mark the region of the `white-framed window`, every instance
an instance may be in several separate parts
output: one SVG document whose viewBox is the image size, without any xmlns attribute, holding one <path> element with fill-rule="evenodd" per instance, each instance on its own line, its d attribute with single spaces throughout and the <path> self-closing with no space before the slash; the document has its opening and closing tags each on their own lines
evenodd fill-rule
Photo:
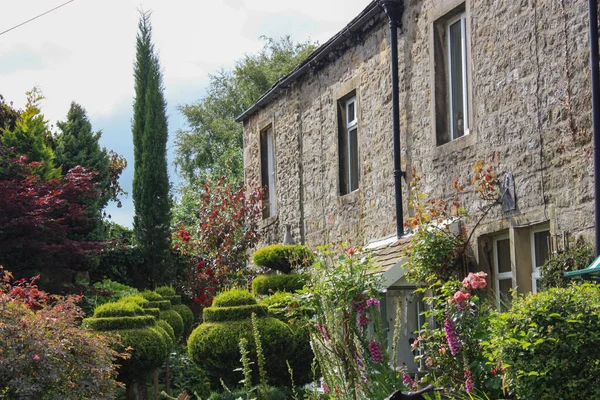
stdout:
<svg viewBox="0 0 600 400">
<path fill-rule="evenodd" d="M 276 190 L 275 167 L 275 154 L 273 128 L 271 126 L 260 132 L 261 170 L 261 182 L 265 192 L 263 198 L 263 218 L 268 218 L 276 215 L 277 211 Z"/>
<path fill-rule="evenodd" d="M 506 304 L 511 300 L 511 291 L 513 288 L 513 275 L 511 259 L 511 246 L 509 236 L 508 234 L 497 237 L 493 239 L 493 257 L 494 269 L 496 302 L 499 309 L 503 309 Z"/>
<path fill-rule="evenodd" d="M 448 85 L 449 109 L 451 138 L 454 140 L 463 136 L 469 133 L 468 114 L 468 88 L 467 63 L 466 13 L 463 12 L 448 20 L 446 27 L 447 55 Z"/>
<path fill-rule="evenodd" d="M 531 244 L 532 266 L 532 292 L 538 292 L 538 281 L 541 277 L 540 272 L 540 268 L 550 256 L 550 232 L 548 228 L 539 228 L 531 230 Z"/>
<path fill-rule="evenodd" d="M 354 95 L 339 102 L 340 132 L 339 131 L 340 190 L 341 195 L 347 194 L 358 190 L 359 186 L 359 165 L 358 142 L 358 118 L 357 97 Z"/>
</svg>

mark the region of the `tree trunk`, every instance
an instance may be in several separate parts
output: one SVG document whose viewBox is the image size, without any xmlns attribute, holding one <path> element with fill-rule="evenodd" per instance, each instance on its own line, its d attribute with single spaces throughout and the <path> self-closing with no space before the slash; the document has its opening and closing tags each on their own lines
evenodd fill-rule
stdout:
<svg viewBox="0 0 600 400">
<path fill-rule="evenodd" d="M 158 369 L 159 368 L 155 369 L 153 373 L 154 391 L 154 398 L 155 400 L 159 400 L 159 390 L 158 373 Z"/>
<path fill-rule="evenodd" d="M 126 399 L 129 400 L 135 400 L 135 382 L 131 382 L 126 385 Z"/>
<path fill-rule="evenodd" d="M 170 391 L 170 358 L 168 357 L 166 361 L 166 375 L 165 379 L 166 387 L 166 392 L 169 396 L 171 394 Z"/>
</svg>

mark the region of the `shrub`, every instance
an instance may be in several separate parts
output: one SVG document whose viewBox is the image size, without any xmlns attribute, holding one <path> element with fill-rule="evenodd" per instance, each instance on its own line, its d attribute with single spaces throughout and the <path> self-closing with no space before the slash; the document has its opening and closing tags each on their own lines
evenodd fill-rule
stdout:
<svg viewBox="0 0 600 400">
<path fill-rule="evenodd" d="M 51 303 L 37 300 L 49 297 L 32 284 L 23 281 L 15 286 L 8 284 L 9 276 L 0 267 L 0 397 L 10 399 L 70 399 L 79 398 L 112 399 L 118 385 L 115 379 L 117 373 L 113 360 L 119 355 L 110 348 L 118 343 L 115 338 L 91 332 L 80 327 L 78 322 L 83 315 L 81 309 L 75 305 L 76 298 L 60 298 Z"/>
<path fill-rule="evenodd" d="M 105 298 L 98 296 L 97 304 L 101 304 L 106 302 L 118 300 L 125 296 L 130 295 L 137 294 L 138 290 L 132 287 L 125 284 L 108 279 L 105 279 L 100 282 L 96 282 L 93 286 L 94 288 L 101 289 L 105 290 L 111 293 L 111 296 Z"/>
<path fill-rule="evenodd" d="M 241 338 L 246 338 L 251 359 L 256 359 L 256 353 L 252 331 L 251 319 L 243 320 L 213 323 L 203 323 L 194 330 L 188 340 L 188 352 L 191 359 L 206 370 L 214 383 L 218 384 L 220 377 L 229 385 L 237 385 L 243 377 L 241 371 L 237 370 L 240 366 L 240 354 L 238 345 Z M 271 317 L 257 318 L 263 346 L 263 352 L 266 359 L 268 380 L 272 384 L 289 386 L 291 382 L 286 363 L 286 360 L 293 358 L 293 336 L 291 331 L 283 322 Z"/>
<path fill-rule="evenodd" d="M 133 302 L 126 302 L 124 303 L 106 303 L 99 306 L 94 310 L 94 317 L 98 318 L 105 317 L 135 316 L 145 315 L 144 309 L 137 304 Z"/>
<path fill-rule="evenodd" d="M 149 373 L 162 364 L 169 354 L 170 346 L 165 340 L 164 334 L 168 336 L 164 330 L 150 327 L 142 329 L 134 329 L 118 330 L 123 348 L 132 347 L 131 353 L 131 357 L 122 361 L 119 370 L 119 380 L 126 382 L 133 382 L 140 379 L 145 379 Z"/>
<path fill-rule="evenodd" d="M 540 269 L 541 276 L 540 285 L 542 288 L 557 287 L 567 287 L 572 281 L 581 282 L 582 278 L 577 277 L 571 278 L 564 278 L 564 272 L 580 270 L 585 268 L 594 261 L 595 257 L 593 248 L 585 244 L 580 244 L 570 248 L 563 252 L 549 258 Z"/>
<path fill-rule="evenodd" d="M 255 278 L 252 282 L 252 289 L 255 294 L 266 295 L 277 292 L 288 292 L 293 293 L 303 288 L 304 285 L 307 281 L 307 275 L 291 274 L 273 274 L 271 275 L 261 275 Z"/>
<path fill-rule="evenodd" d="M 210 322 L 232 321 L 250 318 L 252 313 L 254 313 L 259 317 L 265 317 L 268 313 L 267 307 L 263 305 L 253 304 L 254 305 L 249 305 L 229 307 L 208 307 L 203 310 L 203 322 Z"/>
<path fill-rule="evenodd" d="M 280 271 L 286 274 L 297 268 L 304 268 L 310 266 L 314 261 L 314 256 L 312 252 L 308 247 L 301 245 L 291 245 L 275 244 L 258 249 L 254 254 L 253 258 L 255 265 Z"/>
<path fill-rule="evenodd" d="M 84 327 L 90 328 L 99 331 L 106 331 L 124 329 L 135 329 L 154 326 L 156 319 L 152 316 L 136 316 L 134 317 L 106 317 L 98 318 L 96 317 L 84 319 L 82 323 Z"/>
<path fill-rule="evenodd" d="M 144 308 L 143 310 L 146 315 L 150 315 L 156 318 L 157 319 L 159 319 L 160 315 L 160 309 L 158 308 Z"/>
<path fill-rule="evenodd" d="M 188 335 L 190 333 L 194 323 L 194 315 L 190 308 L 182 304 L 178 304 L 180 305 L 175 305 L 171 308 L 175 311 L 181 316 L 184 324 L 184 335 Z"/>
<path fill-rule="evenodd" d="M 249 393 L 244 390 L 240 389 L 241 390 L 234 390 L 230 392 L 225 391 L 221 393 L 211 393 L 207 400 L 234 400 L 248 398 Z M 280 387 L 276 387 L 268 386 L 266 392 L 266 397 L 270 400 L 284 400 L 290 398 L 292 398 L 293 394 L 289 389 Z M 258 392 L 258 386 L 253 390 Z"/>
<path fill-rule="evenodd" d="M 248 291 L 244 289 L 232 289 L 221 293 L 215 297 L 212 306 L 215 307 L 229 307 L 247 305 L 256 304 L 257 302 L 253 294 Z"/>
<path fill-rule="evenodd" d="M 176 338 L 182 337 L 184 330 L 184 323 L 182 318 L 176 311 L 172 310 L 165 310 L 160 312 L 160 319 L 165 321 L 173 328 Z"/>
<path fill-rule="evenodd" d="M 133 295 L 129 295 L 122 297 L 119 301 L 119 303 L 129 303 L 129 302 L 137 304 L 143 307 L 149 302 L 148 300 L 144 298 L 141 294 L 135 294 Z"/>
<path fill-rule="evenodd" d="M 163 300 L 162 296 L 156 292 L 148 290 L 144 290 L 144 291 L 140 293 L 142 297 L 150 301 L 158 301 Z"/>
<path fill-rule="evenodd" d="M 182 303 L 180 295 L 174 295 L 172 296 L 166 295 L 162 297 L 164 298 L 162 299 L 167 300 L 173 305 L 178 305 Z"/>
<path fill-rule="evenodd" d="M 176 293 L 175 289 L 171 286 L 162 286 L 157 288 L 156 288 L 155 292 L 161 296 L 163 297 L 168 296 L 174 296 L 177 294 Z"/>
<path fill-rule="evenodd" d="M 575 285 L 565 288 L 552 288 L 547 291 L 529 294 L 514 300 L 509 311 L 498 316 L 493 326 L 492 348 L 497 359 L 502 361 L 509 387 L 514 389 L 518 399 L 569 399 L 600 398 L 600 317 L 600 287 L 596 285 L 584 284 L 579 286 Z"/>
<path fill-rule="evenodd" d="M 150 300 L 143 306 L 146 308 L 158 308 L 162 311 L 169 310 L 171 309 L 171 304 L 169 300 Z"/>
<path fill-rule="evenodd" d="M 170 348 L 171 347 L 176 343 L 176 339 L 177 339 L 174 331 L 167 321 L 160 319 L 156 321 L 156 325 L 161 328 L 167 333 L 170 338 L 171 344 Z"/>
<path fill-rule="evenodd" d="M 176 346 L 169 355 L 170 367 L 170 373 L 171 389 L 172 393 L 180 393 L 185 390 L 189 395 L 197 394 L 191 398 L 199 398 L 206 399 L 210 394 L 210 389 L 208 380 L 205 372 L 196 365 L 189 357 L 187 352 Z M 163 378 L 164 374 L 160 374 L 159 379 Z"/>
</svg>

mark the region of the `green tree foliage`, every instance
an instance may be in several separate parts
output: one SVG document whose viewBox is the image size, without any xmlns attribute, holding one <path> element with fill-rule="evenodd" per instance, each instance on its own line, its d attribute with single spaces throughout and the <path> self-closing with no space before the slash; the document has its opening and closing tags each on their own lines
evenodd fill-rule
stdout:
<svg viewBox="0 0 600 400">
<path fill-rule="evenodd" d="M 3 96 L 0 94 L 0 137 L 2 134 L 2 130 L 5 129 L 10 130 L 14 130 L 16 123 L 20 116 L 20 112 L 16 110 L 12 107 L 12 102 L 9 104 L 6 103 Z"/>
<path fill-rule="evenodd" d="M 136 49 L 137 53 L 134 69 L 135 85 L 135 97 L 133 122 L 134 164 L 133 199 L 135 208 L 134 229 L 136 243 L 142 250 L 145 255 L 147 270 L 147 280 L 138 285 L 155 287 L 165 274 L 169 255 L 169 232 L 171 216 L 171 208 L 170 187 L 167 169 L 166 146 L 168 135 L 166 112 L 166 104 L 158 56 L 155 53 L 151 38 L 150 13 L 141 13 Z"/>
<path fill-rule="evenodd" d="M 210 82 L 206 96 L 195 103 L 178 107 L 187 120 L 188 129 L 179 130 L 176 135 L 176 165 L 189 185 L 204 175 L 211 175 L 214 179 L 223 175 L 233 184 L 239 184 L 243 181 L 242 126 L 234 119 L 248 108 L 280 78 L 290 71 L 314 50 L 316 44 L 310 41 L 295 43 L 288 35 L 277 40 L 265 37 L 263 49 L 259 53 L 244 56 L 236 65 L 233 70 L 221 70 L 215 75 L 210 75 Z"/>
<path fill-rule="evenodd" d="M 25 109 L 17 119 L 14 125 L 14 129 L 6 128 L 0 128 L 2 144 L 15 150 L 16 154 L 25 154 L 30 161 L 42 163 L 34 169 L 35 174 L 45 180 L 61 177 L 61 168 L 56 166 L 53 148 L 53 139 L 48 124 L 41 112 L 40 103 L 44 98 L 41 92 L 37 87 L 27 93 L 27 103 Z"/>
</svg>

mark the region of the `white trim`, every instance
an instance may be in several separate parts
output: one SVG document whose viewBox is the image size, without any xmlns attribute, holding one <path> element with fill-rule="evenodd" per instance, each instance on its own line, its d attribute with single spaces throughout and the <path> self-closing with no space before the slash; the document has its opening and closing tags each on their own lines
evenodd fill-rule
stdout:
<svg viewBox="0 0 600 400">
<path fill-rule="evenodd" d="M 541 278 L 540 268 L 536 266 L 537 262 L 536 258 L 535 243 L 535 234 L 542 232 L 548 232 L 550 235 L 550 231 L 548 226 L 543 227 L 539 227 L 534 229 L 532 227 L 530 234 L 530 245 L 532 271 L 531 277 L 532 281 L 532 292 L 537 292 L 537 280 Z M 548 243 L 548 251 L 550 251 L 550 243 Z"/>
<path fill-rule="evenodd" d="M 269 199 L 269 216 L 275 216 L 277 212 L 276 182 L 275 173 L 275 157 L 274 140 L 273 129 L 269 127 L 265 133 L 267 142 L 267 169 L 268 177 Z"/>
<path fill-rule="evenodd" d="M 449 108 L 450 124 L 451 140 L 455 140 L 458 139 L 454 130 L 454 108 L 452 96 L 452 57 L 451 44 L 450 27 L 455 23 L 460 21 L 461 31 L 461 56 L 462 78 L 463 121 L 464 132 L 461 137 L 469 134 L 469 126 L 468 119 L 469 115 L 468 104 L 467 55 L 466 26 L 466 12 L 463 12 L 448 20 L 446 24 L 447 57 L 448 73 L 448 90 Z"/>
<path fill-rule="evenodd" d="M 510 271 L 500 273 L 498 266 L 498 253 L 497 242 L 503 240 L 509 240 L 509 261 L 512 251 L 512 247 L 510 243 L 510 238 L 508 234 L 504 234 L 496 237 L 493 240 L 493 252 L 494 274 L 495 280 L 494 284 L 495 288 L 496 302 L 498 309 L 500 309 L 500 281 L 511 279 L 511 287 L 515 288 L 512 281 L 513 275 L 512 262 L 510 266 Z"/>
<path fill-rule="evenodd" d="M 352 149 L 351 142 L 351 134 L 354 130 L 356 135 L 358 135 L 358 118 L 357 113 L 358 113 L 356 96 L 354 96 L 345 101 L 345 118 L 346 122 L 345 127 L 347 150 L 347 163 L 348 177 L 347 175 L 348 183 L 348 194 L 358 190 L 358 185 L 356 188 L 352 187 L 353 175 L 352 168 L 352 164 L 355 158 L 358 158 L 358 154 L 353 154 L 351 150 Z M 353 119 L 351 120 L 348 119 L 350 114 L 349 111 L 351 104 L 353 107 Z M 358 151 L 358 143 L 357 145 L 357 153 Z M 358 159 L 357 164 L 358 166 Z"/>
</svg>

